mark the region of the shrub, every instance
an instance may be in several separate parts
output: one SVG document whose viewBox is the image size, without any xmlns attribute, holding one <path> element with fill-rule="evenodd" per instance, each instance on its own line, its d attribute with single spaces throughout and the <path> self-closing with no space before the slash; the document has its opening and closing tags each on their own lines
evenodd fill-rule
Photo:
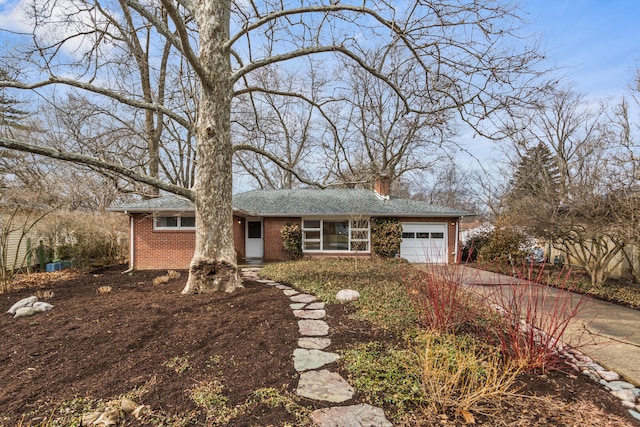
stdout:
<svg viewBox="0 0 640 427">
<path fill-rule="evenodd" d="M 384 258 L 394 258 L 399 252 L 402 239 L 402 227 L 397 218 L 374 218 L 371 222 L 371 241 L 372 249 L 375 253 Z"/>
<path fill-rule="evenodd" d="M 475 233 L 472 237 L 465 242 L 461 249 L 461 262 L 475 262 L 478 256 L 478 252 L 489 242 L 493 234 L 493 230 L 488 230 Z"/>
<path fill-rule="evenodd" d="M 430 413 L 443 413 L 452 411 L 464 418 L 465 423 L 474 424 L 472 412 L 487 413 L 497 410 L 501 401 L 506 397 L 515 393 L 513 387 L 520 372 L 519 365 L 511 362 L 503 363 L 499 352 L 494 349 L 478 345 L 476 341 L 467 336 L 421 334 L 415 342 L 414 351 L 419 355 L 419 360 L 422 395 L 429 398 L 425 410 Z"/>
<path fill-rule="evenodd" d="M 450 270 L 442 266 L 431 266 L 426 273 L 409 270 L 404 279 L 404 283 L 421 325 L 426 329 L 440 332 L 453 333 L 465 325 L 473 321 L 481 314 L 481 308 L 477 298 L 463 287 L 460 280 L 456 277 L 456 266 L 450 266 Z M 485 311 L 489 308 L 484 305 Z"/>
<path fill-rule="evenodd" d="M 500 313 L 493 331 L 497 336 L 503 355 L 529 369 L 547 370 L 559 367 L 562 363 L 560 352 L 564 345 L 563 338 L 570 323 L 581 310 L 586 300 L 584 296 L 578 296 L 569 291 L 570 275 L 569 270 L 562 276 L 557 276 L 555 286 L 542 285 L 543 267 L 537 267 L 537 272 L 530 266 L 518 271 L 518 277 L 531 281 L 525 284 L 498 286 L 487 298 Z M 575 347 L 581 343 L 571 343 Z"/>
<path fill-rule="evenodd" d="M 302 230 L 300 224 L 294 223 L 287 223 L 281 230 L 281 234 L 285 251 L 294 259 L 298 259 L 302 257 L 303 253 L 302 248 Z"/>
<path fill-rule="evenodd" d="M 526 252 L 524 249 L 528 246 L 529 238 L 522 232 L 513 227 L 507 226 L 498 227 L 492 232 L 487 240 L 478 251 L 478 261 L 485 263 L 490 263 L 496 265 L 505 265 L 518 266 L 522 264 L 526 256 Z"/>
</svg>

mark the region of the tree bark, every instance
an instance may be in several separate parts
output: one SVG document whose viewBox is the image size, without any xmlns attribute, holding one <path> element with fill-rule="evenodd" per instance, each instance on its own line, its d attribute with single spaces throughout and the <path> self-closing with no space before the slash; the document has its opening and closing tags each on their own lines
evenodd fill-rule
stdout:
<svg viewBox="0 0 640 427">
<path fill-rule="evenodd" d="M 199 104 L 198 118 L 196 127 L 198 168 L 194 188 L 196 212 L 196 249 L 190 265 L 189 277 L 183 293 L 193 293 L 223 291 L 231 292 L 242 285 L 239 277 L 233 237 L 232 198 L 232 149 L 230 133 L 232 89 L 230 55 L 226 43 L 229 37 L 230 7 L 229 1 L 224 0 L 220 1 L 209 0 L 200 2 L 194 9 L 194 15 L 199 27 L 200 53 L 200 63 L 205 74 Z"/>
</svg>

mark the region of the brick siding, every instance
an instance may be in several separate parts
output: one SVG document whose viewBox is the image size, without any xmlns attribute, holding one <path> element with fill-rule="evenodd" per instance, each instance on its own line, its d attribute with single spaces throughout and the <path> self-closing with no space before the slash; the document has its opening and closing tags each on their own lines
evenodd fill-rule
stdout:
<svg viewBox="0 0 640 427">
<path fill-rule="evenodd" d="M 133 214 L 134 238 L 134 263 L 131 267 L 138 270 L 165 269 L 187 269 L 193 257 L 195 248 L 195 230 L 153 230 L 153 216 L 146 214 Z M 233 221 L 234 242 L 239 259 L 244 257 L 244 219 L 234 216 Z"/>
<path fill-rule="evenodd" d="M 153 216 L 146 214 L 133 214 L 134 232 L 134 263 L 131 267 L 139 270 L 156 269 L 187 269 L 194 254 L 195 242 L 195 231 L 191 230 L 176 231 L 164 230 L 153 231 Z M 301 223 L 301 219 L 297 217 L 263 218 L 264 256 L 265 261 L 274 261 L 290 259 L 289 255 L 285 252 L 280 231 L 287 223 Z M 401 218 L 401 223 L 436 223 L 443 222 L 447 223 L 448 249 L 448 263 L 455 263 L 456 221 L 448 218 Z M 245 219 L 233 216 L 233 222 L 234 243 L 239 260 L 245 257 Z M 324 254 L 314 254 L 314 257 L 322 257 Z M 366 254 L 356 254 L 361 256 Z M 332 256 L 328 254 L 324 256 Z"/>
<path fill-rule="evenodd" d="M 276 218 L 263 218 L 264 240 L 264 259 L 268 261 L 289 260 L 290 256 L 284 249 L 281 231 L 284 226 L 289 223 L 294 223 L 301 224 L 301 218 L 289 217 L 280 217 Z"/>
</svg>

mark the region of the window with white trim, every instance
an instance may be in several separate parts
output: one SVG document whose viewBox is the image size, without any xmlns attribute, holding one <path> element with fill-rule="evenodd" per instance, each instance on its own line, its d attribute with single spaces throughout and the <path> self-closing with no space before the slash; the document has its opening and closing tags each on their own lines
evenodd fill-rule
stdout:
<svg viewBox="0 0 640 427">
<path fill-rule="evenodd" d="M 154 230 L 195 230 L 195 216 L 154 216 Z"/>
<path fill-rule="evenodd" d="M 303 251 L 328 251 L 365 252 L 369 252 L 370 231 L 369 219 L 303 219 L 302 224 L 303 242 Z"/>
</svg>

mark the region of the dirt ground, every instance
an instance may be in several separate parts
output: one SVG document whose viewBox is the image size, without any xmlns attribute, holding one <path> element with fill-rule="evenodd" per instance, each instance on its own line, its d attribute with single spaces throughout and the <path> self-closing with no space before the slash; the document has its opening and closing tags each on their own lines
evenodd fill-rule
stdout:
<svg viewBox="0 0 640 427">
<path fill-rule="evenodd" d="M 283 396 L 294 396 L 298 376 L 291 361 L 298 337 L 297 323 L 289 306 L 290 301 L 281 291 L 259 283 L 245 282 L 245 288 L 230 294 L 180 295 L 187 274 L 164 284 L 153 284 L 153 279 L 166 271 L 122 273 L 125 267 L 120 266 L 87 273 L 60 272 L 33 275 L 12 292 L 0 295 L 0 309 L 4 312 L 19 299 L 44 291 L 53 291 L 53 297 L 46 300 L 55 306 L 54 310 L 29 317 L 14 319 L 7 313 L 0 317 L 0 426 L 78 425 L 80 413 L 97 407 L 103 402 L 128 394 L 159 417 L 152 421 L 138 421 L 130 416 L 120 425 L 214 425 L 212 420 L 188 393 L 203 384 L 221 384 L 224 403 L 228 408 L 243 407 L 225 424 L 232 426 L 270 426 L 299 425 L 300 421 L 286 404 L 258 403 L 253 397 L 258 389 L 275 389 Z M 619 403 L 599 386 L 569 371 L 522 377 L 523 390 L 519 393 L 538 396 L 513 401 L 496 415 L 478 418 L 477 424 L 492 426 L 636 425 Z M 332 305 L 327 308 L 333 352 L 360 342 L 395 339 L 349 317 L 350 306 Z M 455 424 L 442 417 L 417 417 L 412 424 L 430 426 Z M 301 399 L 298 403 L 311 410 L 328 405 Z M 63 414 L 69 424 L 44 424 L 47 420 L 62 419 Z M 111 292 L 99 294 L 100 286 L 111 286 Z M 363 402 L 363 397 L 357 393 L 351 404 Z"/>
</svg>

